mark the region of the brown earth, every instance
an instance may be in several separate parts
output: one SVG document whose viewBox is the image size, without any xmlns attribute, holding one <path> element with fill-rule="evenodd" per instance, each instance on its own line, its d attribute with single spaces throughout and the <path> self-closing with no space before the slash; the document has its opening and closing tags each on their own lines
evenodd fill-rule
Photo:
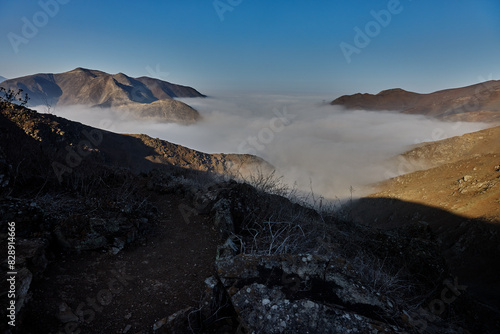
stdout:
<svg viewBox="0 0 500 334">
<path fill-rule="evenodd" d="M 418 169 L 424 166 L 433 168 L 399 176 L 379 185 L 379 190 L 369 197 L 388 197 L 441 208 L 456 214 L 471 218 L 477 218 L 500 221 L 500 167 L 500 127 L 492 128 L 447 139 L 432 143 L 424 143 L 394 159 L 400 163 L 408 169 Z"/>
<path fill-rule="evenodd" d="M 338 98 L 331 102 L 332 105 L 339 105 L 349 109 L 378 110 L 396 111 L 407 114 L 421 114 L 447 120 L 464 121 L 500 122 L 500 81 L 491 80 L 486 82 L 465 87 L 452 89 L 443 90 L 428 94 L 422 94 L 406 91 L 402 89 L 393 89 L 385 90 L 375 95 L 371 94 L 361 94 L 345 95 Z"/>
<path fill-rule="evenodd" d="M 399 200 L 412 202 L 432 207 L 436 207 L 467 218 L 477 218 L 500 223 L 500 150 L 498 154 L 487 154 L 462 160 L 430 169 L 400 176 L 380 185 L 378 192 L 369 196 L 375 198 L 381 197 L 388 198 L 395 198 Z"/>
<path fill-rule="evenodd" d="M 146 198 L 158 208 L 158 219 L 149 225 L 147 234 L 115 255 L 109 251 L 87 251 L 80 254 L 62 253 L 58 256 L 58 261 L 48 265 L 43 278 L 32 289 L 31 301 L 25 309 L 22 320 L 24 319 L 23 333 L 49 333 L 58 327 L 62 333 L 77 332 L 79 328 L 82 333 L 136 333 L 146 328 L 151 328 L 160 320 L 184 308 L 199 305 L 205 291 L 205 279 L 213 274 L 218 241 L 216 231 L 207 216 L 193 215 L 186 220 L 179 209 L 179 204 L 186 204 L 185 200 L 175 194 L 158 194 L 142 187 L 142 196 Z M 86 321 L 78 323 L 72 322 L 63 326 L 57 317 L 63 314 L 60 310 L 61 305 L 67 305 L 73 314 L 79 310 L 84 312 Z M 33 321 L 44 317 L 44 321 Z"/>
</svg>

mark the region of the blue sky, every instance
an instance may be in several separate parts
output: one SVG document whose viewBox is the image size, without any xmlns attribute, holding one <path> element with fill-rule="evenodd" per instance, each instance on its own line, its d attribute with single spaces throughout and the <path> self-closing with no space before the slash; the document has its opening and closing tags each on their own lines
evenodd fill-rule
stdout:
<svg viewBox="0 0 500 334">
<path fill-rule="evenodd" d="M 8 78 L 42 72 L 64 72 L 80 66 L 112 73 L 123 72 L 134 77 L 146 75 L 177 83 L 193 86 L 204 93 L 220 90 L 290 92 L 331 94 L 333 99 L 341 94 L 360 92 L 376 93 L 384 89 L 398 87 L 419 92 L 427 92 L 476 83 L 483 79 L 500 79 L 500 1 L 494 0 L 411 0 L 346 0 L 342 1 L 318 0 L 167 0 L 161 1 L 67 0 L 15 1 L 0 0 L 0 74 Z M 358 50 L 346 57 L 341 48 L 342 42 Z M 383 21 L 377 22 L 372 13 L 379 13 Z M 356 26 L 365 36 L 356 38 Z M 30 30 L 26 25 L 33 25 L 37 31 Z"/>
</svg>

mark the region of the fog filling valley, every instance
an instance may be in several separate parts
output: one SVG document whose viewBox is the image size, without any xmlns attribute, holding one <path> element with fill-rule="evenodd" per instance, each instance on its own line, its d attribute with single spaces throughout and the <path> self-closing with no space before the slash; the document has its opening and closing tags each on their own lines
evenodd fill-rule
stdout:
<svg viewBox="0 0 500 334">
<path fill-rule="evenodd" d="M 488 128 L 486 123 L 459 123 L 443 122 L 420 115 L 408 115 L 391 112 L 348 110 L 326 103 L 332 100 L 332 96 L 299 96 L 260 94 L 226 94 L 205 98 L 189 98 L 179 99 L 199 111 L 203 119 L 192 126 L 132 119 L 111 110 L 82 107 L 57 107 L 51 111 L 59 116 L 110 131 L 121 133 L 142 133 L 207 153 L 245 153 L 254 154 L 261 157 L 276 167 L 277 171 L 289 185 L 301 191 L 334 200 L 367 195 L 374 189 L 369 186 L 377 182 L 411 171 L 413 167 L 397 164 L 389 159 L 408 150 L 413 144 L 438 140 Z M 46 112 L 46 108 L 41 106 L 36 109 L 41 112 Z"/>
</svg>

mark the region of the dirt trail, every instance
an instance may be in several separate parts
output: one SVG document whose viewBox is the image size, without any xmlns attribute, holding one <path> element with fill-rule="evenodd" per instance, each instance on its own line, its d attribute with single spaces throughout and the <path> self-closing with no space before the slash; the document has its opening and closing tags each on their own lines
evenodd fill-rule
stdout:
<svg viewBox="0 0 500 334">
<path fill-rule="evenodd" d="M 44 274 L 44 278 L 33 288 L 32 302 L 28 303 L 24 315 L 24 319 L 31 319 L 30 324 L 23 328 L 23 333 L 48 333 L 55 328 L 60 328 L 60 332 L 67 333 L 81 329 L 81 333 L 136 333 L 141 330 L 150 329 L 159 320 L 185 307 L 196 306 L 202 295 L 205 279 L 213 274 L 213 265 L 216 252 L 216 234 L 207 218 L 203 216 L 192 216 L 187 224 L 177 206 L 182 202 L 174 195 L 157 195 L 150 193 L 150 199 L 159 210 L 159 218 L 145 234 L 144 238 L 127 247 L 115 255 L 101 252 L 84 252 L 79 255 L 66 254 L 49 266 Z M 70 322 L 66 324 L 68 330 L 57 320 L 57 315 L 71 319 L 71 312 L 60 311 L 65 305 L 69 306 L 74 315 L 81 311 L 85 322 L 76 323 Z"/>
</svg>

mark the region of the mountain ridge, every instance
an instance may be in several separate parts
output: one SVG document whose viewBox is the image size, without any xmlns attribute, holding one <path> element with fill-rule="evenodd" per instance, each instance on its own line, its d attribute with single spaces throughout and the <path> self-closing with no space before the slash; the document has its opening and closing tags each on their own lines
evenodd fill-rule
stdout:
<svg viewBox="0 0 500 334">
<path fill-rule="evenodd" d="M 147 77 L 133 78 L 123 73 L 111 74 L 101 71 L 79 67 L 70 71 L 61 73 L 40 73 L 7 80 L 1 84 L 5 89 L 21 89 L 30 96 L 29 106 L 43 105 L 56 106 L 84 105 L 92 107 L 104 107 L 130 111 L 135 115 L 142 118 L 151 117 L 159 120 L 186 123 L 192 123 L 200 119 L 199 112 L 182 102 L 173 100 L 178 97 L 206 97 L 192 87 L 173 84 L 162 80 Z"/>
<path fill-rule="evenodd" d="M 166 166 L 219 174 L 239 173 L 243 177 L 259 168 L 270 171 L 273 167 L 264 160 L 258 157 L 246 154 L 210 154 L 198 151 L 160 139 L 155 139 L 143 134 L 120 134 L 95 128 L 54 115 L 48 114 L 41 114 L 28 108 L 18 107 L 4 108 L 0 106 L 0 117 L 11 122 L 46 149 L 54 153 L 52 166 L 59 179 L 58 171 L 68 171 L 73 168 L 67 159 L 105 161 L 104 165 L 126 167 L 135 173 L 146 173 L 155 168 Z M 85 149 L 78 148 L 83 142 L 87 145 Z M 79 152 L 77 157 L 68 152 Z"/>
<path fill-rule="evenodd" d="M 332 101 L 330 105 L 339 105 L 349 109 L 377 110 L 398 111 L 405 114 L 421 114 L 446 120 L 459 121 L 473 121 L 496 122 L 500 121 L 500 80 L 489 80 L 481 83 L 458 88 L 446 89 L 427 94 L 423 94 L 412 92 L 399 88 L 384 90 L 376 94 L 363 94 L 359 93 L 351 95 L 344 95 Z"/>
</svg>

